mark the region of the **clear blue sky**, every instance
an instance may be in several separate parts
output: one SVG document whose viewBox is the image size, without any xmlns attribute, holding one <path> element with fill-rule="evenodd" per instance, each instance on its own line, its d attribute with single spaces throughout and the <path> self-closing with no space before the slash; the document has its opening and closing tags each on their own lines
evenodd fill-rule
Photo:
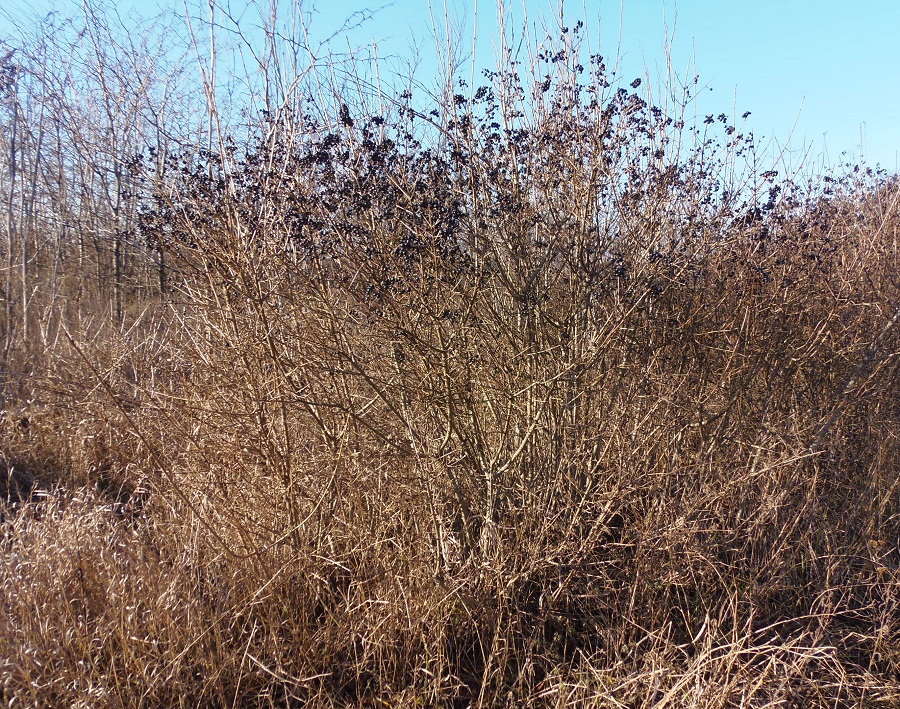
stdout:
<svg viewBox="0 0 900 709">
<path fill-rule="evenodd" d="M 564 3 L 567 25 L 583 18 L 594 47 L 610 60 L 621 52 L 624 78 L 643 76 L 647 67 L 652 76 L 665 66 L 664 42 L 667 31 L 672 38 L 672 61 L 680 75 L 697 72 L 702 85 L 710 87 L 701 100 L 700 112 L 753 112 L 746 127 L 780 147 L 790 139 L 790 159 L 793 164 L 806 152 L 808 167 L 843 162 L 842 152 L 896 172 L 900 161 L 900 0 L 746 0 L 737 3 L 730 0 L 578 0 Z M 376 39 L 380 57 L 409 57 L 413 43 L 421 45 L 422 61 L 418 76 L 425 84 L 435 65 L 428 0 L 321 0 L 314 4 L 313 33 L 324 37 L 339 27 L 347 16 L 358 10 L 381 8 L 351 35 L 351 44 L 368 44 Z M 478 1 L 478 65 L 491 65 L 496 35 L 496 0 Z M 558 5 L 554 0 L 524 0 L 509 0 L 514 28 L 521 29 L 526 10 L 532 27 L 544 17 L 551 27 Z M 5 11 L 19 18 L 50 7 L 64 8 L 69 0 L 2 0 Z M 450 9 L 470 33 L 474 15 L 475 0 L 445 0 Z M 180 0 L 130 0 L 119 3 L 150 13 L 163 6 L 184 13 Z M 435 13 L 442 22 L 445 1 L 431 0 Z M 0 35 L 6 22 L 0 15 Z M 232 0 L 232 7 L 244 0 Z"/>
<path fill-rule="evenodd" d="M 844 150 L 852 160 L 863 155 L 868 163 L 896 171 L 900 160 L 900 0 L 747 0 L 738 3 L 731 0 L 578 0 L 565 3 L 566 25 L 583 18 L 593 41 L 607 59 L 622 53 L 622 72 L 629 80 L 650 70 L 651 76 L 665 68 L 665 37 L 672 36 L 672 64 L 682 77 L 696 70 L 701 84 L 710 88 L 700 100 L 700 111 L 712 113 L 753 111 L 747 127 L 781 148 L 789 139 L 793 164 L 806 151 L 809 166 L 841 163 Z M 377 13 L 377 18 L 353 35 L 360 41 L 379 40 L 379 53 L 409 54 L 410 38 L 415 36 L 426 52 L 432 48 L 428 0 L 397 0 Z M 492 61 L 492 37 L 496 36 L 496 3 L 482 0 L 478 4 L 480 64 Z M 320 3 L 315 21 L 323 31 L 337 26 L 348 11 L 365 5 L 347 2 Z M 526 0 L 529 23 L 554 16 L 558 3 L 546 0 Z M 449 7 L 471 27 L 475 0 L 448 0 Z M 521 0 L 508 3 L 519 28 L 525 17 Z M 443 15 L 443 0 L 431 1 L 436 14 Z"/>
</svg>

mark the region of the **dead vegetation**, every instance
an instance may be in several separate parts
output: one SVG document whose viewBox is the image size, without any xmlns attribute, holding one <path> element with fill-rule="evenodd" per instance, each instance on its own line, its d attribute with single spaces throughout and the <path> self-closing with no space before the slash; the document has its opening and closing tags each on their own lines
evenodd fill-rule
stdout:
<svg viewBox="0 0 900 709">
<path fill-rule="evenodd" d="M 316 70 L 236 146 L 211 126 L 204 149 L 161 145 L 139 159 L 54 152 L 22 134 L 21 93 L 47 77 L 7 56 L 3 124 L 5 152 L 30 170 L 5 165 L 6 241 L 2 435 L 3 513 L 0 565 L 0 696 L 7 706 L 485 706 L 685 707 L 896 706 L 900 701 L 898 462 L 900 456 L 898 187 L 896 180 L 863 170 L 802 183 L 753 168 L 754 137 L 724 113 L 692 128 L 675 109 L 654 107 L 638 85 L 619 89 L 600 56 L 586 58 L 575 29 L 534 49 L 529 72 L 510 61 L 486 76 L 484 88 L 457 85 L 424 108 L 414 94 L 323 89 Z M 62 192 L 69 170 L 90 158 L 96 174 L 118 174 L 119 207 Z"/>
</svg>

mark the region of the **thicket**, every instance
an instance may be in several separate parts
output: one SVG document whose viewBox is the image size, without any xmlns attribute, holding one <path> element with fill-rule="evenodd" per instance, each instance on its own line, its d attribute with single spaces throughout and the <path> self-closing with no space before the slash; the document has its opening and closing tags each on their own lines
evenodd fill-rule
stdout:
<svg viewBox="0 0 900 709">
<path fill-rule="evenodd" d="M 620 82 L 602 57 L 585 52 L 577 26 L 531 47 L 525 64 L 503 44 L 500 66 L 478 85 L 449 78 L 435 97 L 383 87 L 361 64 L 298 62 L 299 24 L 263 24 L 265 50 L 254 55 L 265 74 L 228 93 L 245 114 L 217 104 L 216 41 L 204 49 L 195 25 L 184 35 L 202 72 L 195 85 L 171 54 L 171 27 L 121 33 L 101 7 L 84 6 L 83 15 L 3 50 L 0 91 L 5 219 L 2 399 L 0 697 L 7 706 L 589 706 L 593 707 L 896 706 L 900 700 L 898 465 L 900 461 L 898 182 L 866 168 L 802 180 L 766 168 L 744 115 L 687 119 L 697 82 L 655 93 L 639 80 Z M 208 29 L 234 20 L 211 4 Z M 201 86 L 203 106 L 187 100 Z"/>
</svg>

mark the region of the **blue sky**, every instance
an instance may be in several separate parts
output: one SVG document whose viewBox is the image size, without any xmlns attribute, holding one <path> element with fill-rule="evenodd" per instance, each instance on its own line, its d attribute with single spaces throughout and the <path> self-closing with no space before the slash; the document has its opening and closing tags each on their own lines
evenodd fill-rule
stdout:
<svg viewBox="0 0 900 709">
<path fill-rule="evenodd" d="M 583 18 L 594 44 L 607 59 L 621 53 L 623 78 L 642 77 L 648 68 L 652 77 L 665 68 L 665 37 L 670 36 L 672 64 L 679 75 L 700 74 L 700 84 L 709 88 L 698 102 L 701 113 L 753 112 L 747 126 L 778 152 L 787 147 L 786 159 L 796 166 L 804 155 L 806 166 L 834 165 L 863 156 L 872 167 L 877 163 L 894 172 L 900 162 L 900 0 L 865 0 L 854 2 L 827 0 L 717 0 L 624 0 L 580 0 L 565 4 L 566 25 Z M 361 42 L 379 39 L 379 53 L 408 54 L 414 36 L 426 51 L 432 47 L 428 0 L 398 0 L 376 14 L 376 19 L 353 34 Z M 496 36 L 496 2 L 478 2 L 480 65 L 492 62 L 492 36 Z M 521 0 L 508 3 L 516 25 L 522 26 L 526 10 L 531 24 L 553 16 L 558 3 L 527 0 L 524 9 Z M 347 12 L 361 6 L 351 2 L 321 3 L 313 20 L 322 29 L 337 27 Z M 464 18 L 467 29 L 472 26 L 474 2 L 447 2 L 453 13 Z M 435 13 L 443 16 L 443 0 L 432 0 Z"/>
<path fill-rule="evenodd" d="M 708 87 L 699 102 L 700 113 L 753 113 L 746 126 L 778 153 L 786 147 L 785 158 L 794 167 L 803 159 L 808 168 L 864 158 L 870 166 L 879 163 L 893 173 L 900 165 L 900 1 L 896 0 L 747 0 L 743 2 L 703 0 L 579 0 L 565 3 L 565 24 L 584 20 L 593 47 L 610 60 L 621 54 L 622 79 L 656 74 L 665 67 L 664 39 L 670 35 L 672 64 L 680 75 L 699 74 L 701 85 Z M 352 0 L 317 1 L 313 7 L 312 31 L 323 37 L 336 30 L 353 11 L 381 8 L 349 37 L 352 45 L 377 43 L 380 56 L 390 60 L 410 56 L 413 45 L 422 47 L 418 77 L 425 84 L 436 66 L 428 0 L 375 0 L 369 3 Z M 496 0 L 478 1 L 478 66 L 491 66 L 497 33 Z M 558 3 L 546 0 L 510 0 L 511 27 L 520 32 L 526 13 L 531 27 L 540 26 L 542 15 L 553 28 Z M 445 4 L 470 34 L 476 7 L 475 0 L 431 0 L 434 13 L 442 23 Z M 5 11 L 18 18 L 55 7 L 65 8 L 67 0 L 3 0 Z M 150 14 L 160 7 L 183 13 L 183 3 L 176 0 L 129 0 L 127 4 Z M 0 35 L 4 32 L 4 19 L 0 15 Z"/>
</svg>

